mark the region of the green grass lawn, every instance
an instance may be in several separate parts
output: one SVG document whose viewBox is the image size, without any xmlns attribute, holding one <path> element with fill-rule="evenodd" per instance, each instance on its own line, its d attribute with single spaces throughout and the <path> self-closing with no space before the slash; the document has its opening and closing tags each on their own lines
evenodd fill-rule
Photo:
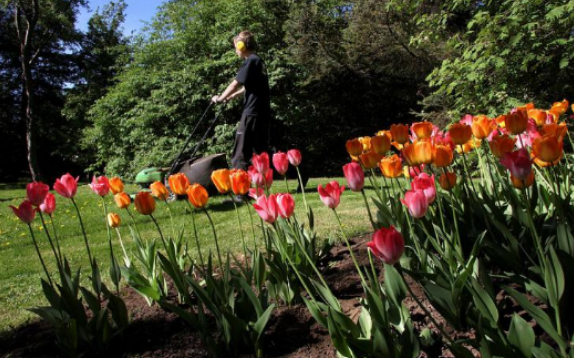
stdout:
<svg viewBox="0 0 574 358">
<path fill-rule="evenodd" d="M 38 318 L 25 309 L 46 304 L 41 291 L 40 282 L 43 272 L 32 242 L 28 226 L 20 221 L 8 206 L 18 206 L 26 196 L 24 187 L 10 187 L 0 184 L 0 333 Z M 102 268 L 102 274 L 107 276 L 109 264 L 109 252 L 106 225 L 104 220 L 102 199 L 92 192 L 87 185 L 81 185 L 76 198 L 85 226 L 93 256 L 97 258 Z M 54 220 L 63 254 L 69 259 L 73 269 L 81 266 L 85 277 L 88 271 L 89 264 L 79 221 L 71 201 L 56 194 L 57 205 Z M 241 236 L 238 230 L 237 217 L 232 203 L 224 203 L 224 196 L 210 198 L 208 209 L 214 221 L 222 250 L 228 250 L 240 254 L 242 250 Z M 344 178 L 318 178 L 310 180 L 307 186 L 307 200 L 315 215 L 315 229 L 321 239 L 340 236 L 338 225 L 332 211 L 322 204 L 316 189 L 318 184 L 324 184 L 333 179 L 344 185 Z M 371 231 L 362 195 L 346 190 L 343 194 L 338 212 L 341 216 L 346 234 L 352 236 Z M 184 228 L 184 236 L 189 244 L 189 252 L 192 257 L 198 256 L 191 230 L 191 217 L 185 201 L 171 203 L 176 229 Z M 52 275 L 56 272 L 56 265 L 39 217 L 32 224 L 42 254 Z M 206 255 L 209 251 L 215 252 L 212 230 L 204 213 L 197 212 L 196 220 L 202 249 Z M 118 212 L 122 218 L 121 234 L 129 252 L 133 246 L 128 225 L 131 221 L 125 210 L 120 211 L 115 205 L 111 194 L 105 198 L 109 212 Z M 134 215 L 143 238 L 147 240 L 158 238 L 158 233 L 150 218 L 139 214 L 131 204 L 130 209 Z M 244 233 L 249 244 L 252 240 L 249 215 L 253 215 L 256 227 L 261 223 L 255 212 L 242 205 L 239 209 Z M 169 211 L 164 203 L 158 201 L 155 216 L 165 235 L 169 235 L 171 230 Z M 296 213 L 301 220 L 306 216 L 302 195 L 295 195 Z M 273 185 L 272 191 L 277 193 L 286 191 L 285 182 L 278 180 Z M 121 256 L 121 250 L 116 234 L 112 232 L 116 255 Z M 139 187 L 127 185 L 125 192 L 136 193 Z M 294 180 L 289 182 L 292 193 L 297 184 Z M 375 196 L 368 187 L 367 196 Z M 256 228 L 256 234 L 262 232 Z"/>
</svg>

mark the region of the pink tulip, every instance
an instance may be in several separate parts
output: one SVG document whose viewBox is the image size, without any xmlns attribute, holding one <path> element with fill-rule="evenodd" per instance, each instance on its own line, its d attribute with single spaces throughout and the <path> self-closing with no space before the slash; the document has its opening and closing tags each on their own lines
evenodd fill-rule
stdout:
<svg viewBox="0 0 574 358">
<path fill-rule="evenodd" d="M 60 178 L 56 180 L 55 185 L 54 183 L 53 189 L 59 194 L 64 197 L 69 198 L 73 198 L 76 194 L 77 188 L 77 184 L 79 177 L 74 179 L 68 172 Z"/>
<path fill-rule="evenodd" d="M 26 189 L 27 194 L 27 198 L 32 205 L 37 206 L 41 205 L 49 191 L 49 186 L 40 182 L 34 182 L 27 184 Z"/>
<path fill-rule="evenodd" d="M 278 214 L 278 207 L 277 202 L 276 195 L 272 194 L 268 197 L 264 196 L 259 196 L 256 202 L 253 206 L 261 218 L 265 221 L 269 223 L 273 223 L 277 220 Z"/>
<path fill-rule="evenodd" d="M 471 126 L 472 126 L 473 120 L 473 115 L 469 114 L 467 114 L 463 116 L 459 122 L 459 123 L 464 124 Z"/>
<path fill-rule="evenodd" d="M 379 258 L 385 263 L 389 265 L 392 265 L 399 261 L 404 251 L 404 240 L 401 234 L 392 225 L 388 228 L 382 228 L 376 231 L 373 236 L 373 240 L 367 243 L 367 245 L 373 253 L 373 254 Z"/>
<path fill-rule="evenodd" d="M 361 191 L 364 186 L 364 172 L 360 165 L 356 162 L 352 162 L 343 166 L 343 171 L 349 187 L 352 191 Z"/>
<path fill-rule="evenodd" d="M 251 197 L 256 200 L 261 196 L 262 196 L 265 194 L 264 189 L 263 187 L 258 187 L 254 188 L 250 188 L 248 194 Z"/>
<path fill-rule="evenodd" d="M 267 186 L 267 188 L 271 187 L 271 186 L 273 182 L 273 171 L 272 169 L 268 169 L 266 174 L 264 175 L 258 172 L 256 168 L 254 166 L 250 166 L 248 169 L 248 174 L 249 174 L 252 185 L 256 187 L 263 187 Z"/>
<path fill-rule="evenodd" d="M 109 192 L 110 188 L 109 183 L 109 181 L 107 177 L 102 175 L 98 177 L 94 176 L 91 184 L 89 184 L 93 192 L 100 196 L 106 196 Z"/>
<path fill-rule="evenodd" d="M 408 208 L 410 215 L 414 218 L 419 218 L 423 217 L 426 213 L 428 209 L 428 201 L 425 195 L 422 190 L 410 190 L 405 193 L 405 198 L 400 201 Z"/>
<path fill-rule="evenodd" d="M 301 152 L 297 149 L 292 149 L 287 152 L 287 153 L 289 161 L 291 165 L 296 167 L 299 166 L 302 160 L 302 156 Z"/>
<path fill-rule="evenodd" d="M 264 152 L 259 155 L 255 154 L 254 154 L 252 158 L 252 163 L 255 169 L 258 173 L 262 175 L 266 175 L 268 170 L 269 170 L 269 158 L 268 153 Z"/>
<path fill-rule="evenodd" d="M 23 222 L 29 224 L 34 220 L 36 213 L 36 209 L 34 209 L 32 204 L 29 200 L 25 200 L 20 204 L 21 205 L 17 208 L 11 205 L 9 206 L 13 211 L 16 216 Z"/>
<path fill-rule="evenodd" d="M 275 168 L 280 175 L 284 176 L 288 169 L 289 162 L 287 153 L 284 153 L 279 151 L 273 155 L 272 161 Z"/>
<path fill-rule="evenodd" d="M 277 204 L 278 206 L 279 214 L 282 218 L 287 219 L 293 214 L 295 206 L 295 202 L 293 198 L 290 194 L 278 194 L 277 197 Z"/>
<path fill-rule="evenodd" d="M 435 179 L 434 175 L 430 176 L 424 172 L 413 178 L 411 185 L 411 189 L 415 191 L 419 190 L 423 191 L 424 194 L 427 199 L 428 205 L 431 205 L 434 201 L 436 197 L 436 192 Z"/>
<path fill-rule="evenodd" d="M 410 177 L 414 177 L 413 178 L 417 176 L 423 172 L 426 166 L 425 164 L 422 164 L 418 166 L 410 166 L 409 169 L 409 173 Z"/>
<path fill-rule="evenodd" d="M 320 198 L 325 205 L 331 209 L 335 209 L 340 203 L 340 197 L 345 187 L 344 185 L 340 187 L 338 182 L 334 181 L 326 184 L 324 189 L 321 185 L 318 186 L 318 190 Z"/>
<path fill-rule="evenodd" d="M 54 194 L 50 193 L 48 193 L 42 204 L 39 207 L 42 212 L 46 214 L 50 215 L 55 211 L 56 207 L 56 202 Z"/>
<path fill-rule="evenodd" d="M 532 161 L 529 154 L 527 150 L 522 148 L 510 153 L 506 153 L 500 160 L 501 164 L 507 168 L 516 179 L 521 180 L 526 180 L 532 171 Z"/>
</svg>

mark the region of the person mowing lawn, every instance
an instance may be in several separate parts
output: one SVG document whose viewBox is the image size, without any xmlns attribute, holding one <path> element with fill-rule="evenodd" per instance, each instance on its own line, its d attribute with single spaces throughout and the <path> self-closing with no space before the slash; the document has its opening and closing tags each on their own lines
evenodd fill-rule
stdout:
<svg viewBox="0 0 574 358">
<path fill-rule="evenodd" d="M 256 42 L 252 33 L 248 31 L 241 31 L 234 39 L 235 52 L 244 61 L 234 78 L 221 95 L 212 96 L 212 103 L 223 103 L 240 96 L 244 94 L 244 107 L 236 134 L 231 163 L 234 168 L 248 170 L 249 162 L 253 154 L 258 154 L 268 149 L 269 140 L 270 106 L 269 84 L 266 66 L 263 60 L 255 53 L 256 47 Z M 235 198 L 237 202 L 242 202 L 244 198 Z"/>
</svg>

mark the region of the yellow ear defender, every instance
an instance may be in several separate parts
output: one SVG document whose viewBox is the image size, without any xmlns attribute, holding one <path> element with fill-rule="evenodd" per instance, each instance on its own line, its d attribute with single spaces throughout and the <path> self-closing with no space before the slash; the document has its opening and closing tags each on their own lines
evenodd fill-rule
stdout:
<svg viewBox="0 0 574 358">
<path fill-rule="evenodd" d="M 237 41 L 235 45 L 236 49 L 241 52 L 244 52 L 246 50 L 246 46 L 244 42 L 242 41 Z"/>
</svg>

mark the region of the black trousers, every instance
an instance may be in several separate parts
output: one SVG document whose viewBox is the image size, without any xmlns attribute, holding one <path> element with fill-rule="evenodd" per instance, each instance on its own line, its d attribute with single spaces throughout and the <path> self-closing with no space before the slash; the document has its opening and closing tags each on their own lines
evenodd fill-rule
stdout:
<svg viewBox="0 0 574 358">
<path fill-rule="evenodd" d="M 268 149 L 269 139 L 269 115 L 263 115 L 257 116 L 249 115 L 242 115 L 237 131 L 231 160 L 233 168 L 247 170 L 251 158 L 254 153 L 258 154 Z"/>
</svg>

